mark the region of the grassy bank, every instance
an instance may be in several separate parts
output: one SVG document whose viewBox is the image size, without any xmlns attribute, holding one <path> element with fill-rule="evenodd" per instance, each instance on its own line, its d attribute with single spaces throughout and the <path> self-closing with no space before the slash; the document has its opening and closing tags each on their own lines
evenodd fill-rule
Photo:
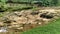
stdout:
<svg viewBox="0 0 60 34">
<path fill-rule="evenodd" d="M 35 28 L 31 30 L 21 33 L 24 34 L 60 34 L 60 19 L 58 19 L 55 21 L 50 23 L 50 24 L 42 26 L 42 27 Z"/>
</svg>

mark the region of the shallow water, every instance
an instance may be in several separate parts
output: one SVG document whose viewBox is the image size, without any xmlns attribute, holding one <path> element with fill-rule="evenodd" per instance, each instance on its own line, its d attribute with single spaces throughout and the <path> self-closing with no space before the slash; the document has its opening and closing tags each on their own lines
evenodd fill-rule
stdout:
<svg viewBox="0 0 60 34">
<path fill-rule="evenodd" d="M 0 32 L 8 32 L 6 27 L 0 27 Z"/>
</svg>

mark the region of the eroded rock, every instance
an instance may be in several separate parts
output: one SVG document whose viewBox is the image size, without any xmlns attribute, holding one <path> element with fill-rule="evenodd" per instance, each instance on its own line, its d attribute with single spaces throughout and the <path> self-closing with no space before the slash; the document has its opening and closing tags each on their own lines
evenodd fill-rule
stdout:
<svg viewBox="0 0 60 34">
<path fill-rule="evenodd" d="M 1 26 L 4 26 L 4 24 L 7 25 L 7 26 L 9 29 L 17 29 L 17 30 L 22 30 L 23 31 L 24 29 L 27 30 L 27 29 L 30 29 L 38 25 L 47 24 L 49 21 L 58 16 L 57 15 L 58 13 L 54 10 L 51 11 L 51 10 L 38 10 L 38 11 L 32 11 L 32 10 L 23 10 L 19 12 L 16 11 L 16 12 L 10 13 L 7 16 L 5 16 L 1 19 L 2 20 L 2 23 L 0 23 L 1 24 Z M 3 23 L 5 23 L 3 24 Z M 5 18 L 4 18 L 5 17 Z"/>
</svg>

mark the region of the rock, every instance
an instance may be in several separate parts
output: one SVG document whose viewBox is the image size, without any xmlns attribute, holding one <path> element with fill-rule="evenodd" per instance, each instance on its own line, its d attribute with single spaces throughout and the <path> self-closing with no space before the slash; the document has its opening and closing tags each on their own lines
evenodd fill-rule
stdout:
<svg viewBox="0 0 60 34">
<path fill-rule="evenodd" d="M 57 12 L 53 9 L 48 9 L 50 10 L 44 9 L 46 10 L 40 10 L 36 11 L 30 10 L 23 10 L 18 12 L 18 11 L 6 14 L 8 15 L 6 17 L 6 15 L 2 18 L 1 19 L 2 23 L 0 23 L 0 27 L 1 26 L 5 25 L 3 24 L 7 25 L 8 28 L 21 30 L 27 29 L 30 28 L 28 29 L 35 27 L 36 25 L 40 25 L 48 23 L 50 20 L 54 19 L 54 18 L 59 16 L 59 14 L 57 14 Z"/>
<path fill-rule="evenodd" d="M 2 22 L 0 22 L 0 26 L 4 26 L 4 23 Z"/>
<path fill-rule="evenodd" d="M 22 29 L 23 31 L 23 27 L 21 27 L 16 29 L 21 30 Z"/>
<path fill-rule="evenodd" d="M 40 23 L 42 22 L 38 23 L 40 25 L 43 23 Z"/>
</svg>

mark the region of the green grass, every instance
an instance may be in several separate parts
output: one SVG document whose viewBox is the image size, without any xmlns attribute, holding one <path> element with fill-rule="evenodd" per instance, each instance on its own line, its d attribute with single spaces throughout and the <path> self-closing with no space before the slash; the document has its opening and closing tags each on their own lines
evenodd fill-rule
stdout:
<svg viewBox="0 0 60 34">
<path fill-rule="evenodd" d="M 41 26 L 43 27 L 40 26 L 36 28 L 34 28 L 28 31 L 21 33 L 24 34 L 60 34 L 60 19 L 56 19 L 58 20 L 52 22 L 47 25 Z"/>
<path fill-rule="evenodd" d="M 31 8 L 32 10 L 33 6 L 24 4 L 15 4 L 10 6 L 10 4 L 4 4 L 0 2 L 0 6 L 1 10 L 5 11 L 0 13 L 0 17 L 4 16 L 4 13 L 7 12 L 12 12 L 17 11 L 26 10 L 30 8 Z"/>
<path fill-rule="evenodd" d="M 4 7 L 4 9 L 11 10 L 22 10 L 20 9 L 24 10 L 24 8 L 32 8 L 34 6 L 23 4 L 11 4 L 11 7 L 10 4 L 5 4 Z"/>
</svg>

